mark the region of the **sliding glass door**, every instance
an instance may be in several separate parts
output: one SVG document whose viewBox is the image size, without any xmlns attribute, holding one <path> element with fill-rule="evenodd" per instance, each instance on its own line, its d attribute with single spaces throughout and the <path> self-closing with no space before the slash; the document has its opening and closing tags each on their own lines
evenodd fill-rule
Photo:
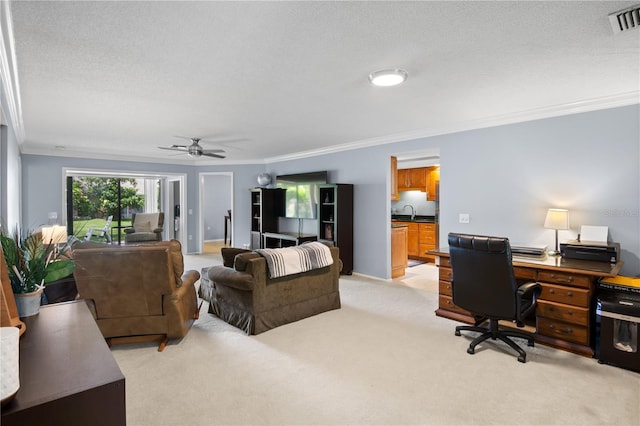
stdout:
<svg viewBox="0 0 640 426">
<path fill-rule="evenodd" d="M 133 214 L 143 212 L 161 212 L 162 200 L 162 178 L 147 178 L 112 176 L 89 176 L 67 176 L 67 222 L 68 232 L 80 239 L 86 238 L 97 241 L 111 241 L 119 243 L 123 240 L 123 229 L 131 224 Z M 90 234 L 88 230 L 96 230 Z"/>
</svg>

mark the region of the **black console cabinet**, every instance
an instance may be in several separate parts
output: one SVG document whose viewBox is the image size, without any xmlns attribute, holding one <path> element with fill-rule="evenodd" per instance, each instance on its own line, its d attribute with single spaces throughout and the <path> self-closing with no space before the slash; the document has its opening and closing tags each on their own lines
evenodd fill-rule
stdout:
<svg viewBox="0 0 640 426">
<path fill-rule="evenodd" d="M 353 270 L 353 184 L 319 184 L 318 215 L 319 230 L 318 235 L 320 241 L 329 241 L 339 248 L 340 258 L 343 263 L 342 273 L 350 275 Z"/>
</svg>

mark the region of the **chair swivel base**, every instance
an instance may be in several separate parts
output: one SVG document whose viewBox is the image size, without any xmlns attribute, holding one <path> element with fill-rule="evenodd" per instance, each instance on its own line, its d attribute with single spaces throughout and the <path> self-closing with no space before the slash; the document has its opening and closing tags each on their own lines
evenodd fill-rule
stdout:
<svg viewBox="0 0 640 426">
<path fill-rule="evenodd" d="M 471 331 L 483 333 L 474 339 L 470 344 L 467 353 L 471 354 L 475 354 L 475 347 L 480 343 L 491 338 L 493 340 L 499 339 L 506 343 L 518 353 L 518 361 L 524 363 L 526 362 L 526 353 L 519 345 L 512 341 L 509 337 L 516 337 L 526 339 L 528 346 L 533 347 L 534 345 L 534 339 L 530 334 L 514 330 L 499 330 L 497 320 L 490 320 L 490 327 L 488 328 L 476 326 L 457 326 L 455 330 L 455 335 L 460 336 L 461 335 L 460 331 Z"/>
</svg>

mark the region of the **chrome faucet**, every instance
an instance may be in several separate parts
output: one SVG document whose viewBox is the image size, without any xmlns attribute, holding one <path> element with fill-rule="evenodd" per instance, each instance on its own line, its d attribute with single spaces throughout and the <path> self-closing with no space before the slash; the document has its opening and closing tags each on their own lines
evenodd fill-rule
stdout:
<svg viewBox="0 0 640 426">
<path fill-rule="evenodd" d="M 415 210 L 413 206 L 411 205 L 406 205 L 403 207 L 403 211 L 406 210 L 407 207 L 410 207 L 411 209 L 411 220 L 414 220 L 415 216 Z"/>
</svg>

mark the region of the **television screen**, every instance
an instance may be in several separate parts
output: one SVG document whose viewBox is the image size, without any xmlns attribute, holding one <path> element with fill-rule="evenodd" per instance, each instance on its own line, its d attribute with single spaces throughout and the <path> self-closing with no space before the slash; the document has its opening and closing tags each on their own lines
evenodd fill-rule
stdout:
<svg viewBox="0 0 640 426">
<path fill-rule="evenodd" d="M 318 191 L 317 185 L 323 183 L 327 183 L 327 171 L 316 172 L 276 176 L 276 187 L 286 189 L 285 202 L 285 217 L 290 218 L 315 219 L 316 214 Z"/>
</svg>

